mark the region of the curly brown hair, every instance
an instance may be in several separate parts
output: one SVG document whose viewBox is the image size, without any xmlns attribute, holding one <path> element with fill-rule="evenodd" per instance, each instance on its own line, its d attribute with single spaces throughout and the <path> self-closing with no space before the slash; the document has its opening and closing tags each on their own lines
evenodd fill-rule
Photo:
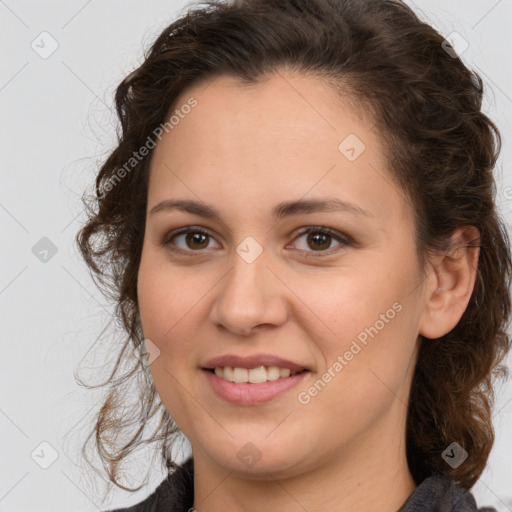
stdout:
<svg viewBox="0 0 512 512">
<path fill-rule="evenodd" d="M 502 362 L 511 344 L 506 331 L 511 305 L 509 286 L 512 265 L 507 232 L 495 206 L 496 186 L 492 172 L 502 144 L 497 127 L 481 110 L 483 91 L 482 79 L 462 63 L 441 35 L 400 0 L 244 0 L 225 2 L 209 0 L 193 6 L 159 35 L 145 55 L 145 61 L 119 84 L 114 98 L 121 127 L 117 146 L 98 172 L 94 198 L 83 197 L 90 217 L 77 236 L 78 245 L 96 283 L 115 304 L 115 313 L 127 335 L 108 380 L 103 383 L 107 394 L 85 446 L 93 435 L 104 468 L 113 484 L 130 491 L 118 481 L 121 462 L 141 444 L 160 442 L 163 465 L 169 470 L 176 466 L 170 452 L 179 430 L 162 403 L 142 361 L 129 355 L 144 343 L 137 302 L 137 277 L 144 235 L 148 179 L 153 151 L 134 162 L 133 155 L 153 138 L 172 113 L 179 95 L 193 84 L 224 75 L 252 84 L 283 67 L 322 78 L 338 92 L 347 93 L 360 110 L 370 113 L 383 142 L 390 171 L 412 205 L 415 217 L 418 256 L 422 270 L 431 250 L 447 250 L 450 236 L 459 226 L 472 225 L 480 231 L 480 253 L 475 286 L 469 303 L 457 326 L 439 339 L 427 340 L 421 338 L 408 409 L 406 438 L 408 466 L 417 484 L 435 472 L 447 474 L 469 490 L 482 473 L 495 438 L 491 420 L 494 378 L 508 375 Z M 470 454 L 463 465 L 451 469 L 440 455 L 455 440 Z M 125 384 L 134 383 L 138 392 L 133 410 L 125 409 L 131 392 Z M 154 431 L 144 440 L 147 423 L 158 417 Z M 128 439 L 118 440 L 120 432 L 128 432 Z"/>
</svg>

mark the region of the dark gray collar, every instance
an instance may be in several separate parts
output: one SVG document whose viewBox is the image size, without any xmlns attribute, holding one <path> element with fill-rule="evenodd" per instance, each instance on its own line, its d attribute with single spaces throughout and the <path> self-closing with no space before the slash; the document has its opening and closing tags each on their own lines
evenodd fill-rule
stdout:
<svg viewBox="0 0 512 512">
<path fill-rule="evenodd" d="M 448 477 L 441 474 L 436 475 L 425 478 L 397 512 L 497 512 L 492 508 L 484 508 L 478 509 L 476 502 L 471 492 L 461 487 Z"/>
</svg>

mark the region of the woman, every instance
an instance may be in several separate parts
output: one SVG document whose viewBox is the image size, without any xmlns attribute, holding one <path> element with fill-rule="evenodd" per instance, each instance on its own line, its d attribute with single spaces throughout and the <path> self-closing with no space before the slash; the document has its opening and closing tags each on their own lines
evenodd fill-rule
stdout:
<svg viewBox="0 0 512 512">
<path fill-rule="evenodd" d="M 481 111 L 482 81 L 466 68 L 440 34 L 398 0 L 244 0 L 234 3 L 210 2 L 194 9 L 166 28 L 154 43 L 144 63 L 120 84 L 115 97 L 122 128 L 119 144 L 102 167 L 96 181 L 95 209 L 77 237 L 83 256 L 104 287 L 116 296 L 119 316 L 128 335 L 93 433 L 110 480 L 121 488 L 119 464 L 142 442 L 159 442 L 169 477 L 142 503 L 126 510 L 251 510 L 478 511 L 470 490 L 484 469 L 494 438 L 491 422 L 492 378 L 511 345 L 505 329 L 510 313 L 510 251 L 507 235 L 495 208 L 493 170 L 499 150 L 499 130 Z M 191 442 L 192 458 L 179 467 L 170 451 L 181 432 Z M 127 412 L 121 384 L 137 382 L 136 410 Z M 147 421 L 158 418 L 155 431 L 143 439 Z M 128 442 L 116 440 L 122 429 L 129 429 Z"/>
</svg>

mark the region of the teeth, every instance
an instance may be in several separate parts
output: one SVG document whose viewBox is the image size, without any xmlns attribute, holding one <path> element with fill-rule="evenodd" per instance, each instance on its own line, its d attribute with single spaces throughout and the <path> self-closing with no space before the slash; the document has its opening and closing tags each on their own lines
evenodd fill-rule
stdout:
<svg viewBox="0 0 512 512">
<path fill-rule="evenodd" d="M 214 370 L 215 375 L 226 380 L 237 383 L 261 383 L 288 377 L 299 372 L 292 372 L 287 368 L 280 368 L 276 366 L 261 366 L 256 368 L 250 369 L 235 367 L 216 367 Z"/>
</svg>

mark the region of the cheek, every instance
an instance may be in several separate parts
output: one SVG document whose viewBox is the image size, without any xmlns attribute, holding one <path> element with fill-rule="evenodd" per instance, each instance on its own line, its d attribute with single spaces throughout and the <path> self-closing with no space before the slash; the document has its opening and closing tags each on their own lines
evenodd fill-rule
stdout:
<svg viewBox="0 0 512 512">
<path fill-rule="evenodd" d="M 415 279 L 414 268 L 405 268 L 392 261 L 381 259 L 379 266 L 373 265 L 368 268 L 380 269 L 371 271 L 363 268 L 332 280 L 322 286 L 314 286 L 310 282 L 297 293 L 315 314 L 314 324 L 305 325 L 323 357 L 325 368 L 320 368 L 320 373 L 327 372 L 323 380 L 330 382 L 326 385 L 334 392 L 330 398 L 341 405 L 367 403 L 370 397 L 375 398 L 375 406 L 382 397 L 382 393 L 392 396 L 386 386 L 397 391 L 402 385 L 414 351 L 417 334 L 417 309 L 414 296 L 411 292 L 414 288 Z"/>
<path fill-rule="evenodd" d="M 186 285 L 190 281 L 178 272 L 167 272 L 161 261 L 156 262 L 143 256 L 139 270 L 138 281 L 138 303 L 144 336 L 158 347 L 159 353 L 150 366 L 154 383 L 164 405 L 180 428 L 190 420 L 189 411 L 194 409 L 192 404 L 188 402 L 188 393 L 184 393 L 183 389 L 191 389 L 190 377 L 194 374 L 196 361 L 191 358 L 194 354 L 188 341 L 193 338 L 193 331 L 197 326 L 197 322 L 194 318 L 198 311 L 200 297 L 205 294 L 196 286 Z"/>
<path fill-rule="evenodd" d="M 138 300 L 140 315 L 145 336 L 158 344 L 164 344 L 168 338 L 172 337 L 172 333 L 182 328 L 182 321 L 189 313 L 193 314 L 194 309 L 203 294 L 201 288 L 192 283 L 186 277 L 186 272 L 175 271 L 171 272 L 164 262 L 143 254 L 138 275 Z"/>
<path fill-rule="evenodd" d="M 175 298 L 176 294 L 174 287 L 170 288 L 166 286 L 166 282 L 158 278 L 158 274 L 153 268 L 148 265 L 141 264 L 138 280 L 138 301 L 141 320 L 145 337 L 160 345 L 164 334 L 166 330 L 172 327 L 174 315 L 177 313 L 176 308 L 179 303 Z"/>
<path fill-rule="evenodd" d="M 159 356 L 150 367 L 160 395 L 171 395 L 180 389 L 180 383 L 191 385 L 191 381 L 196 375 L 198 360 L 198 355 L 201 351 L 199 331 L 205 324 L 207 301 L 208 294 L 218 281 L 218 277 L 200 273 L 192 268 L 173 268 L 161 258 L 143 254 L 138 277 L 138 298 L 140 315 L 144 336 L 157 346 L 160 352 Z M 178 382 L 173 381 L 173 377 L 177 378 Z"/>
<path fill-rule="evenodd" d="M 307 387 L 298 390 L 302 394 L 298 397 L 300 404 L 307 404 L 304 409 L 305 421 L 316 425 L 313 431 L 329 423 L 330 435 L 342 439 L 349 439 L 377 424 L 380 418 L 393 411 L 402 411 L 402 404 L 407 403 L 407 396 L 410 386 L 410 371 L 414 366 L 413 354 L 415 346 L 414 329 L 408 318 L 407 307 L 399 301 L 383 301 L 360 309 L 338 304 L 338 318 L 333 317 L 333 330 L 337 336 L 318 341 L 325 360 L 325 365 Z"/>
<path fill-rule="evenodd" d="M 315 322 L 320 330 L 313 339 L 318 339 L 319 334 L 325 341 L 330 340 L 326 346 L 339 350 L 345 350 L 352 339 L 356 339 L 360 335 L 360 339 L 364 340 L 366 330 L 376 323 L 379 331 L 387 330 L 396 315 L 396 311 L 400 306 L 392 306 L 402 300 L 404 286 L 393 272 L 383 264 L 380 272 L 370 271 L 362 265 L 356 268 L 350 267 L 349 271 L 341 273 L 336 276 L 331 275 L 323 281 L 299 280 L 293 290 L 297 295 L 311 310 L 315 317 Z M 370 268 L 376 266 L 374 262 Z"/>
</svg>

